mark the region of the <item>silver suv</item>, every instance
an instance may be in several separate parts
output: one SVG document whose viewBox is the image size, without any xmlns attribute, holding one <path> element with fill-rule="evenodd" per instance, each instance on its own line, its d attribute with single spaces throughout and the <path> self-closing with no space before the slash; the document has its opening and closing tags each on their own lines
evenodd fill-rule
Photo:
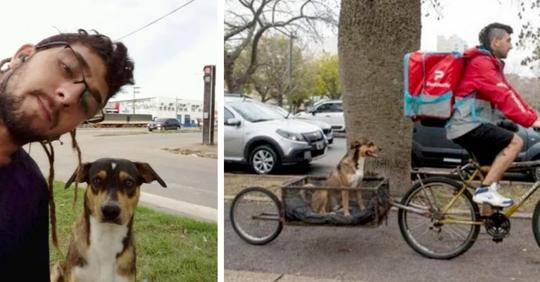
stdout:
<svg viewBox="0 0 540 282">
<path fill-rule="evenodd" d="M 251 99 L 242 97 L 225 97 L 224 116 L 224 161 L 248 163 L 257 174 L 268 174 L 281 165 L 303 163 L 308 163 L 314 159 L 323 157 L 326 153 L 328 143 L 322 131 L 319 127 L 303 122 L 284 118 L 283 116 L 261 103 Z"/>
</svg>

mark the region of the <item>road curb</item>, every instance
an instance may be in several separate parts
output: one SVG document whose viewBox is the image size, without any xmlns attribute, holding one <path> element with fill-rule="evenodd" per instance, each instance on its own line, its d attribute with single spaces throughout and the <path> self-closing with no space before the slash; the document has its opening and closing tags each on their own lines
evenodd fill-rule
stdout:
<svg viewBox="0 0 540 282">
<path fill-rule="evenodd" d="M 167 212 L 168 211 L 185 216 L 199 220 L 207 221 L 208 222 L 217 223 L 217 210 L 209 207 L 198 205 L 186 202 L 160 196 L 143 192 L 141 192 L 140 199 L 141 203 L 145 204 L 152 208 L 162 209 Z"/>
</svg>

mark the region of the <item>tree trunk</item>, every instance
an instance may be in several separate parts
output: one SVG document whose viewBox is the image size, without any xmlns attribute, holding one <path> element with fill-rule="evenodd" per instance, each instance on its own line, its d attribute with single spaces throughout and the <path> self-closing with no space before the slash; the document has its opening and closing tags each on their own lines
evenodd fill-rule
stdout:
<svg viewBox="0 0 540 282">
<path fill-rule="evenodd" d="M 402 194 L 410 186 L 411 122 L 403 116 L 403 57 L 405 53 L 419 49 L 421 32 L 421 1 L 377 0 L 342 0 L 338 39 L 338 48 L 346 127 L 348 143 L 362 137 L 371 140 L 382 148 L 378 158 L 367 161 L 365 170 L 389 177 L 392 195 Z"/>
<path fill-rule="evenodd" d="M 239 91 L 239 87 L 235 82 L 234 77 L 234 73 L 235 61 L 231 59 L 229 55 L 225 51 L 224 58 L 224 76 L 226 91 L 230 93 L 236 93 Z"/>
</svg>

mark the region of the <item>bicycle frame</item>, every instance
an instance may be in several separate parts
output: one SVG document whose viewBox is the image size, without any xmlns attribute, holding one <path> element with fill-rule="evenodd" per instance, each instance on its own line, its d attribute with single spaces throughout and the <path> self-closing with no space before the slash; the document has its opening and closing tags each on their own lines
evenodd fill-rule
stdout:
<svg viewBox="0 0 540 282">
<path fill-rule="evenodd" d="M 458 216 L 448 215 L 446 214 L 468 187 L 473 187 L 470 183 L 477 178 L 481 181 L 485 178 L 480 167 L 476 167 L 475 169 L 466 180 L 464 179 L 461 180 L 462 186 L 456 194 L 452 198 L 450 201 L 442 210 L 438 211 L 442 218 L 437 223 L 446 224 L 460 224 L 483 225 L 484 221 L 473 221 L 459 218 Z M 540 186 L 540 181 L 536 181 L 519 199 L 515 204 L 508 208 L 504 215 L 509 218 L 520 208 L 523 204 Z M 419 207 L 405 206 L 394 202 L 394 206 L 415 213 L 422 215 L 430 215 L 434 209 L 431 201 L 428 202 L 430 206 L 428 211 Z M 420 177 L 417 178 L 423 188 L 425 194 L 426 190 Z M 464 169 L 462 168 L 457 168 L 458 173 Z M 436 198 L 432 195 L 432 199 L 436 200 Z M 426 194 L 426 198 L 430 198 Z"/>
</svg>

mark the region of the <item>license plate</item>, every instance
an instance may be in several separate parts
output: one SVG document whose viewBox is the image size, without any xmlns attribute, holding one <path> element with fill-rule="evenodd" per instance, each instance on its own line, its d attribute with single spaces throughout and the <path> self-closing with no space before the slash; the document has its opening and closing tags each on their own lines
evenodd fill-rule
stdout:
<svg viewBox="0 0 540 282">
<path fill-rule="evenodd" d="M 315 143 L 315 146 L 316 150 L 320 150 L 324 148 L 324 146 L 323 142 L 319 142 Z"/>
</svg>

